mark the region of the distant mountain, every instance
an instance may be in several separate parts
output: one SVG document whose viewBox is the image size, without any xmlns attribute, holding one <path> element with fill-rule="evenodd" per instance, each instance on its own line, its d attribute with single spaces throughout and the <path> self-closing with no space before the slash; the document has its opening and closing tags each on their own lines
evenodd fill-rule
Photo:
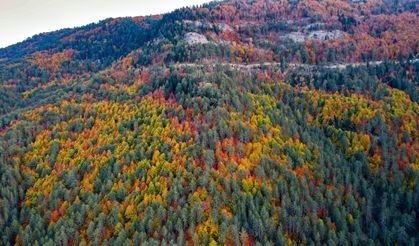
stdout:
<svg viewBox="0 0 419 246">
<path fill-rule="evenodd" d="M 0 50 L 0 207 L 0 245 L 107 245 L 185 244 L 192 245 L 247 245 L 340 244 L 416 245 L 419 241 L 417 210 L 419 206 L 419 132 L 419 82 L 419 6 L 416 0 L 312 1 L 229 0 L 219 1 L 154 16 L 109 19 L 82 27 L 40 34 L 24 41 Z"/>
</svg>

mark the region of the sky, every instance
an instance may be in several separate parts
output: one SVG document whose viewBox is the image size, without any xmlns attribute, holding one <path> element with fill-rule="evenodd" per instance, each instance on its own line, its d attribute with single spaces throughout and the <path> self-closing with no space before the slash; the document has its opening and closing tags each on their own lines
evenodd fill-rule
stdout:
<svg viewBox="0 0 419 246">
<path fill-rule="evenodd" d="M 69 27 L 81 26 L 111 17 L 140 16 L 155 14 L 162 14 L 183 6 L 199 5 L 210 1 L 206 0 L 0 0 L 0 48 L 8 46 L 24 40 L 29 37 L 43 32 L 47 32 Z"/>
</svg>

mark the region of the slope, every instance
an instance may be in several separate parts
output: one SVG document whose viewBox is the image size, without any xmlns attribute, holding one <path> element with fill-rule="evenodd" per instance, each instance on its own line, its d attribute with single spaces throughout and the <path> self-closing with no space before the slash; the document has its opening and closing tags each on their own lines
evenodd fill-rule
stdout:
<svg viewBox="0 0 419 246">
<path fill-rule="evenodd" d="M 248 1 L 214 2 L 200 7 L 179 9 L 167 15 L 106 20 L 97 24 L 40 35 L 17 45 L 0 50 L 1 97 L 0 156 L 0 224 L 2 244 L 95 244 L 229 244 L 414 244 L 418 241 L 416 209 L 419 203 L 418 164 L 418 71 L 417 2 L 369 1 L 362 3 L 343 1 Z M 342 69 L 334 69 L 340 63 L 350 64 Z"/>
</svg>

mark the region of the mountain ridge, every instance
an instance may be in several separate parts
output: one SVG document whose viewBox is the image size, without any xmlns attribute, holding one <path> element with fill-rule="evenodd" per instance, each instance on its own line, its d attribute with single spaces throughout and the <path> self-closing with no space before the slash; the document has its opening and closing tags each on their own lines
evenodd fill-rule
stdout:
<svg viewBox="0 0 419 246">
<path fill-rule="evenodd" d="M 419 101 L 419 36 L 418 3 L 410 0 L 338 1 L 286 1 L 237 0 L 214 2 L 195 7 L 179 9 L 163 15 L 109 19 L 87 26 L 39 35 L 22 43 L 0 50 L 0 120 L 0 245 L 316 245 L 329 244 L 414 245 L 419 242 L 417 208 L 419 204 L 419 133 L 418 129 Z"/>
</svg>

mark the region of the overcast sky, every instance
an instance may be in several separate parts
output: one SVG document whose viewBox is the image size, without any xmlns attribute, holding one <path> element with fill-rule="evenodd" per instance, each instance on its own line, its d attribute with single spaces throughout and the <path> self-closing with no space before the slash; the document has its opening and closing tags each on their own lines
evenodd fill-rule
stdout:
<svg viewBox="0 0 419 246">
<path fill-rule="evenodd" d="M 80 26 L 111 17 L 136 16 L 165 13 L 180 7 L 193 5 L 197 5 L 210 1 L 206 0 L 0 0 L 0 48 L 19 42 L 38 33 L 52 31 L 63 28 Z"/>
</svg>

